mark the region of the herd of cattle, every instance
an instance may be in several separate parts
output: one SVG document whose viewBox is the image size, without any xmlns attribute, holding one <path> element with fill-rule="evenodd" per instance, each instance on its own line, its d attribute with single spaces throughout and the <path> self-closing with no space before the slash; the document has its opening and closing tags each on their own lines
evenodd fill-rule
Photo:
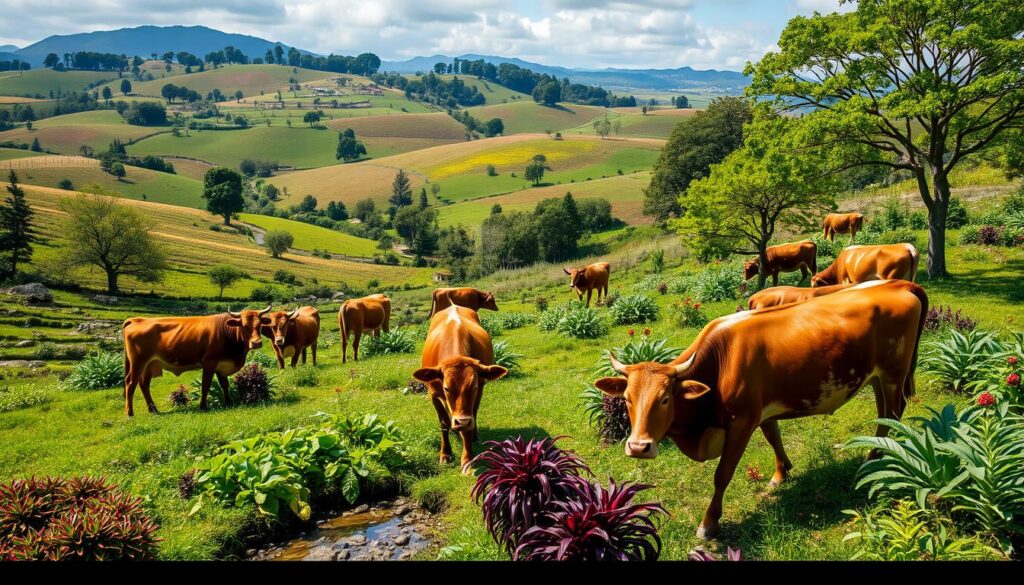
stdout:
<svg viewBox="0 0 1024 585">
<path fill-rule="evenodd" d="M 913 283 L 918 263 L 917 249 L 907 244 L 846 247 L 829 267 L 817 273 L 815 244 L 806 241 L 769 248 L 766 269 L 777 285 L 779 273 L 801 270 L 805 279 L 811 273 L 811 288 L 774 286 L 752 295 L 746 310 L 711 321 L 688 348 L 672 362 L 623 365 L 612 355 L 612 364 L 619 376 L 596 380 L 596 386 L 608 395 L 624 397 L 632 426 L 624 454 L 638 458 L 655 458 L 661 439 L 670 438 L 684 454 L 697 461 L 720 458 L 714 477 L 714 494 L 697 534 L 708 538 L 717 532 L 724 493 L 754 431 L 759 427 L 777 456 L 771 486 L 783 481 L 792 466 L 784 450 L 778 420 L 834 412 L 867 385 L 875 392 L 878 416 L 899 419 L 914 389 L 914 369 L 928 301 L 924 289 Z M 130 318 L 124 322 L 126 415 L 133 416 L 133 391 L 140 386 L 150 412 L 157 412 L 150 393 L 150 380 L 165 371 L 202 370 L 201 411 L 207 408 L 207 394 L 215 374 L 228 402 L 228 376 L 243 368 L 248 352 L 262 347 L 262 336 L 270 338 L 281 369 L 289 356 L 293 367 L 310 352 L 315 366 L 320 317 L 314 306 L 271 313 L 269 308 L 198 317 Z M 509 372 L 495 363 L 492 341 L 476 313 L 481 309 L 498 310 L 494 295 L 471 288 L 447 288 L 434 290 L 428 332 L 415 378 L 425 383 L 441 429 L 440 462 L 452 462 L 449 431 L 459 432 L 463 446 L 460 463 L 468 473 L 472 442 L 478 439 L 478 414 L 485 382 L 500 379 Z M 357 361 L 361 335 L 388 331 L 392 303 L 386 295 L 377 294 L 343 302 L 338 314 L 344 364 L 349 334 L 353 335 L 353 356 Z M 606 261 L 565 270 L 579 299 L 607 296 L 610 268 Z M 852 241 L 864 218 L 859 214 L 828 215 L 824 234 L 849 233 Z M 744 268 L 748 280 L 761 269 L 753 260 Z M 879 425 L 877 435 L 884 436 L 888 429 Z"/>
</svg>

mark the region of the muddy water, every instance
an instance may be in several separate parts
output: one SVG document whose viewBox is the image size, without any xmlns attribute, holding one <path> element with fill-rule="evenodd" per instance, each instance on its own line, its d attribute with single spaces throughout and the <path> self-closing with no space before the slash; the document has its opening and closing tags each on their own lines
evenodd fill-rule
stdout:
<svg viewBox="0 0 1024 585">
<path fill-rule="evenodd" d="M 429 532 L 430 516 L 426 511 L 415 507 L 405 499 L 380 503 L 371 508 L 364 506 L 318 523 L 316 529 L 252 555 L 253 560 L 295 561 L 400 560 L 408 559 L 431 543 L 425 534 Z"/>
</svg>

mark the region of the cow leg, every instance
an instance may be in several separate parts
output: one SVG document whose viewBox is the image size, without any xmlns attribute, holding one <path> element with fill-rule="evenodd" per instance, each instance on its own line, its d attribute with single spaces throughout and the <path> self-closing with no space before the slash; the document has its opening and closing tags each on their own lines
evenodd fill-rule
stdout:
<svg viewBox="0 0 1024 585">
<path fill-rule="evenodd" d="M 431 401 L 437 412 L 441 433 L 441 447 L 439 455 L 439 460 L 440 464 L 447 464 L 451 463 L 452 457 L 452 451 L 449 438 L 449 431 L 451 426 L 450 417 L 441 399 L 433 392 L 431 392 Z"/>
<path fill-rule="evenodd" d="M 126 372 L 125 381 L 124 395 L 126 403 L 125 409 L 126 417 L 133 417 L 133 399 L 136 388 L 138 384 L 135 373 L 129 365 Z"/>
<path fill-rule="evenodd" d="M 871 382 L 875 393 L 878 418 L 900 420 L 906 405 L 906 399 L 903 393 L 905 380 L 895 381 L 886 379 L 882 377 L 877 377 Z M 890 431 L 890 427 L 879 425 L 876 431 L 876 437 L 886 437 Z M 881 456 L 881 452 L 876 449 L 872 449 L 867 458 L 874 460 Z"/>
<path fill-rule="evenodd" d="M 461 468 L 463 475 L 471 475 L 472 471 L 470 464 L 472 457 L 472 442 L 476 430 L 475 427 L 473 431 L 460 431 L 460 435 L 463 443 L 463 450 L 461 458 Z"/>
<path fill-rule="evenodd" d="M 769 488 L 777 487 L 783 481 L 786 479 L 787 473 L 793 467 L 785 452 L 777 419 L 764 422 L 760 425 L 761 431 L 773 449 L 776 459 L 776 470 L 769 484 Z"/>
<path fill-rule="evenodd" d="M 356 331 L 353 335 L 353 350 L 354 360 L 358 362 L 358 350 L 361 337 L 362 333 L 360 331 Z"/>
<path fill-rule="evenodd" d="M 303 348 L 302 351 L 302 364 L 306 366 L 307 360 L 307 348 Z"/>
<path fill-rule="evenodd" d="M 342 364 L 346 363 L 347 341 L 348 338 L 347 333 L 341 335 L 342 354 L 343 360 Z"/>
<path fill-rule="evenodd" d="M 479 441 L 479 423 L 478 412 L 480 404 L 482 398 L 483 388 L 482 384 L 477 394 L 475 402 L 472 410 L 475 423 L 473 433 L 473 441 Z"/>
<path fill-rule="evenodd" d="M 222 389 L 223 403 L 225 406 L 229 406 L 231 403 L 229 395 L 229 382 L 228 377 L 218 371 L 216 374 L 219 383 Z"/>
<path fill-rule="evenodd" d="M 293 355 L 291 359 L 291 368 L 296 368 L 300 356 L 298 351 L 296 351 Z M 305 364 L 305 359 L 303 359 L 303 364 Z"/>
<path fill-rule="evenodd" d="M 272 344 L 274 352 L 279 364 L 279 369 L 285 369 L 285 365 L 283 353 L 280 347 L 275 343 Z"/>
<path fill-rule="evenodd" d="M 725 492 L 731 480 L 753 432 L 758 427 L 757 423 L 751 423 L 741 420 L 735 420 L 727 430 L 721 457 L 714 476 L 714 494 L 700 526 L 697 531 L 697 538 L 712 538 L 717 535 L 719 528 L 719 520 L 722 514 L 722 506 Z"/>
<path fill-rule="evenodd" d="M 200 411 L 207 411 L 207 398 L 212 381 L 214 373 L 212 369 L 204 369 L 202 373 L 201 388 L 201 395 L 199 407 Z"/>
<path fill-rule="evenodd" d="M 778 272 L 777 270 L 772 272 L 773 282 L 773 287 L 777 287 L 779 283 L 779 270 Z"/>
<path fill-rule="evenodd" d="M 315 341 L 310 347 L 311 354 L 312 360 L 313 365 L 316 366 L 317 364 L 317 344 Z"/>
<path fill-rule="evenodd" d="M 152 398 L 150 390 L 150 384 L 152 377 L 148 370 L 143 373 L 139 386 L 147 405 L 149 412 L 154 414 L 158 414 L 158 410 Z"/>
<path fill-rule="evenodd" d="M 591 298 L 593 290 L 588 288 L 586 297 L 586 306 L 589 307 L 591 302 Z"/>
<path fill-rule="evenodd" d="M 801 274 L 801 278 L 800 283 L 804 283 L 802 282 L 808 277 L 809 273 L 809 271 L 806 265 L 802 265 L 800 266 Z"/>
</svg>

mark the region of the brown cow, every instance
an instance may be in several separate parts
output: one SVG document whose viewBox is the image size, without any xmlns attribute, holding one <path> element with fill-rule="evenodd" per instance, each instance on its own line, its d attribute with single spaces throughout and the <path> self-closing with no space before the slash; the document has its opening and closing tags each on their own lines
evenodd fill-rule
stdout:
<svg viewBox="0 0 1024 585">
<path fill-rule="evenodd" d="M 477 313 L 469 308 L 452 305 L 447 309 L 439 312 L 432 318 L 422 354 L 421 367 L 412 376 L 428 385 L 430 398 L 437 413 L 441 429 L 441 446 L 439 459 L 442 464 L 450 463 L 452 458 L 449 430 L 459 431 L 463 444 L 461 461 L 463 473 L 469 473 L 469 463 L 472 457 L 471 446 L 473 439 L 477 436 L 478 412 L 485 382 L 497 380 L 509 373 L 506 368 L 493 364 L 493 348 L 490 336 L 480 325 Z"/>
<path fill-rule="evenodd" d="M 869 383 L 875 392 L 878 417 L 899 419 L 914 388 L 913 378 L 921 332 L 928 304 L 923 288 L 904 280 L 864 283 L 847 292 L 825 296 L 802 303 L 738 313 L 711 321 L 687 350 L 669 364 L 647 363 L 624 365 L 613 359 L 612 366 L 626 378 L 603 378 L 595 384 L 611 396 L 625 396 L 632 431 L 624 449 L 628 457 L 655 458 L 659 442 L 667 435 L 687 457 L 700 461 L 721 457 L 714 475 L 714 495 L 696 534 L 709 538 L 717 533 L 724 493 L 755 429 L 760 428 L 776 454 L 776 470 L 769 486 L 779 485 L 792 467 L 783 447 L 777 420 L 832 413 Z M 879 425 L 876 435 L 885 437 L 889 428 Z"/>
<path fill-rule="evenodd" d="M 830 241 L 834 241 L 835 234 L 845 234 L 849 233 L 851 236 L 851 244 L 855 239 L 856 233 L 861 230 L 863 223 L 863 214 L 855 212 L 853 213 L 839 214 L 835 213 L 826 215 L 823 222 L 824 232 L 824 237 Z"/>
<path fill-rule="evenodd" d="M 792 286 L 774 287 L 762 290 L 752 295 L 748 301 L 748 309 L 754 310 L 777 306 L 785 304 L 797 303 L 852 288 L 855 284 L 843 284 L 814 288 L 809 288 Z"/>
<path fill-rule="evenodd" d="M 499 311 L 493 294 L 468 287 L 459 288 L 441 288 L 434 290 L 431 309 L 429 316 L 430 317 L 454 304 L 478 311 L 485 308 L 494 311 Z"/>
<path fill-rule="evenodd" d="M 766 273 L 771 275 L 773 280 L 773 286 L 778 286 L 780 272 L 793 272 L 800 269 L 802 275 L 801 282 L 810 275 L 817 273 L 816 256 L 816 246 L 810 239 L 801 242 L 784 244 L 768 247 L 766 251 L 767 264 Z M 753 258 L 744 264 L 744 279 L 749 280 L 760 273 L 760 258 Z"/>
<path fill-rule="evenodd" d="M 271 310 L 269 306 L 261 311 L 251 310 L 199 317 L 130 318 L 123 322 L 125 355 L 124 395 L 126 402 L 126 416 L 133 416 L 133 399 L 136 386 L 140 387 L 150 412 L 158 413 L 150 392 L 151 379 L 162 375 L 164 369 L 177 375 L 187 371 L 202 369 L 202 380 L 200 410 L 207 410 L 207 395 L 215 373 L 222 389 L 224 403 L 229 404 L 228 377 L 243 368 L 248 351 L 262 347 L 261 326 L 269 324 L 269 320 L 265 315 Z"/>
<path fill-rule="evenodd" d="M 583 300 L 583 293 L 586 292 L 586 303 L 589 308 L 592 293 L 595 289 L 598 294 L 597 302 L 600 303 L 603 294 L 607 298 L 610 269 L 609 262 L 596 262 L 581 269 L 573 268 L 563 268 L 564 272 L 571 277 L 569 287 L 576 290 L 579 300 Z"/>
<path fill-rule="evenodd" d="M 370 331 L 375 337 L 379 337 L 381 331 L 387 332 L 389 328 L 391 306 L 389 298 L 382 294 L 376 294 L 356 299 L 348 300 L 342 303 L 338 315 L 341 339 L 343 363 L 346 363 L 346 359 L 348 336 L 350 332 L 354 334 L 353 347 L 354 360 L 358 361 L 358 352 L 360 340 L 364 332 Z"/>
<path fill-rule="evenodd" d="M 887 245 L 850 246 L 842 250 L 833 263 L 826 269 L 812 277 L 810 286 L 815 287 L 849 283 L 859 283 L 875 280 L 887 280 L 900 279 L 914 282 L 918 270 L 919 256 L 917 249 L 911 244 L 891 244 Z"/>
<path fill-rule="evenodd" d="M 311 350 L 313 366 L 317 365 L 317 344 L 320 327 L 320 317 L 317 309 L 311 306 L 297 308 L 292 312 L 279 311 L 269 315 L 270 325 L 262 327 L 262 334 L 271 339 L 273 348 L 279 364 L 280 369 L 285 369 L 285 357 L 291 357 L 291 367 L 295 369 L 301 352 L 302 363 L 306 365 L 307 349 Z"/>
</svg>

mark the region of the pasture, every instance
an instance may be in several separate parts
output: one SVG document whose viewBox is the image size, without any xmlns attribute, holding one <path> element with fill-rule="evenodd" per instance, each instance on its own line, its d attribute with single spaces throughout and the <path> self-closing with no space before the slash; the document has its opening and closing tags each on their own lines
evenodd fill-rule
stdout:
<svg viewBox="0 0 1024 585">
<path fill-rule="evenodd" d="M 465 140 L 465 128 L 445 113 L 431 113 L 414 115 L 389 115 L 345 118 L 336 117 L 326 122 L 327 126 L 339 132 L 349 128 L 355 131 L 358 139 L 364 142 L 369 153 L 375 157 L 384 157 Z"/>
<path fill-rule="evenodd" d="M 46 153 L 33 152 L 33 151 L 14 148 L 0 148 L 0 161 L 5 161 L 17 159 L 21 159 L 42 156 Z"/>
<path fill-rule="evenodd" d="M 98 163 L 90 166 L 35 166 L 25 169 L 17 169 L 19 181 L 29 185 L 56 188 L 63 179 L 71 181 L 73 189 L 81 189 L 90 185 L 99 185 L 107 192 L 131 199 L 148 201 L 191 208 L 205 208 L 205 202 L 201 197 L 203 187 L 201 181 L 185 176 L 160 172 L 133 166 L 126 166 L 126 176 L 121 180 L 99 168 Z M 91 159 L 84 159 L 94 163 Z"/>
<path fill-rule="evenodd" d="M 318 250 L 338 254 L 354 256 L 371 257 L 375 254 L 380 252 L 375 241 L 357 237 L 349 234 L 322 227 L 291 220 L 274 217 L 243 213 L 239 215 L 242 222 L 267 230 L 276 230 L 285 231 L 292 234 L 294 238 L 293 248 L 307 251 Z"/>
<path fill-rule="evenodd" d="M 20 127 L 0 133 L 0 142 L 9 141 L 30 143 L 37 138 L 44 149 L 63 154 L 79 154 L 79 148 L 84 145 L 90 147 L 97 152 L 105 151 L 116 137 L 125 143 L 163 132 L 167 132 L 169 128 L 128 125 L 115 110 L 97 110 L 47 118 L 34 123 L 32 130 Z"/>
<path fill-rule="evenodd" d="M 553 106 L 545 106 L 530 99 L 507 104 L 485 105 L 467 109 L 474 117 L 484 122 L 493 118 L 502 118 L 506 134 L 560 132 L 566 133 L 569 129 L 589 123 L 593 120 L 602 116 L 610 110 L 601 107 L 564 103 Z"/>
<path fill-rule="evenodd" d="M 30 71 L 20 72 L 0 72 L 0 95 L 45 98 L 50 96 L 50 91 L 55 94 L 73 91 L 81 91 L 99 85 L 105 81 L 118 78 L 117 72 L 101 71 L 55 71 L 51 69 L 35 69 Z"/>
<path fill-rule="evenodd" d="M 527 101 L 532 102 L 532 96 L 522 93 L 492 82 L 469 75 L 458 75 L 444 74 L 437 76 L 446 81 L 450 81 L 457 77 L 464 83 L 466 87 L 475 87 L 485 97 L 485 105 L 491 105 Z M 421 77 L 413 75 L 406 75 L 406 77 L 412 80 L 417 80 Z"/>
<path fill-rule="evenodd" d="M 161 156 L 182 156 L 237 169 L 243 158 L 275 161 L 281 165 L 297 168 L 313 168 L 337 163 L 335 153 L 338 141 L 338 133 L 323 127 L 311 128 L 304 125 L 297 125 L 292 127 L 256 126 L 245 128 L 217 130 L 190 130 L 187 135 L 175 136 L 167 132 L 141 141 L 126 147 L 127 152 L 134 156 L 156 155 Z"/>
<path fill-rule="evenodd" d="M 612 131 L 609 137 L 628 137 L 668 139 L 676 125 L 683 119 L 693 115 L 698 111 L 693 109 L 666 109 L 649 111 L 646 115 L 641 112 L 624 113 L 614 109 L 615 113 L 609 116 L 609 120 L 614 126 L 617 122 L 619 126 L 619 132 Z M 567 134 L 597 135 L 591 122 L 566 131 Z"/>
<path fill-rule="evenodd" d="M 133 83 L 133 93 L 146 96 L 161 97 L 161 87 L 167 83 L 188 87 L 204 96 L 214 89 L 219 89 L 226 95 L 231 96 L 240 89 L 247 98 L 287 88 L 289 79 L 295 79 L 300 83 L 329 78 L 337 75 L 330 72 L 317 71 L 281 65 L 262 65 L 227 65 L 217 68 L 189 74 L 176 75 L 173 79 L 156 79 L 152 81 Z"/>
</svg>

